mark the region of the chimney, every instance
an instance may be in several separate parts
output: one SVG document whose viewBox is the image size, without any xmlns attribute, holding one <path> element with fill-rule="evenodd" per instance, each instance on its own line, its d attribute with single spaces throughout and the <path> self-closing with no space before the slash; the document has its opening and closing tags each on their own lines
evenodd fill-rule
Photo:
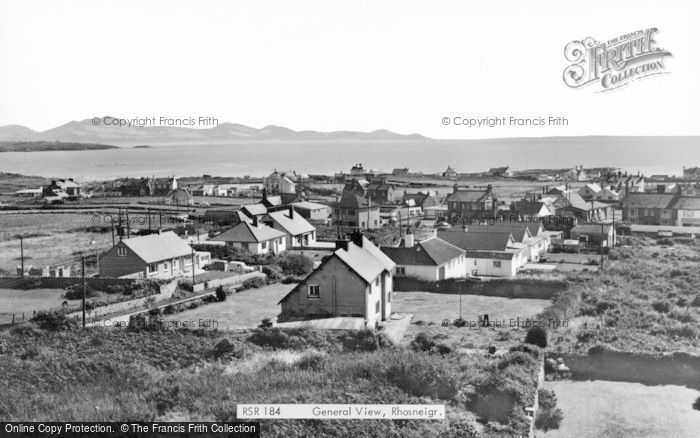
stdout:
<svg viewBox="0 0 700 438">
<path fill-rule="evenodd" d="M 466 222 L 463 222 L 461 228 L 463 232 L 467 232 L 468 231 L 468 227 Z"/>
<path fill-rule="evenodd" d="M 345 250 L 346 252 L 348 249 L 348 245 L 349 241 L 347 240 L 336 240 L 335 245 L 336 250 L 341 249 Z"/>
<path fill-rule="evenodd" d="M 657 185 L 657 193 L 659 194 L 661 194 L 665 193 L 665 186 L 664 184 L 661 184 Z"/>
<path fill-rule="evenodd" d="M 405 236 L 404 237 L 404 247 L 408 248 L 412 248 L 414 245 L 414 236 L 410 227 L 407 227 Z"/>
<path fill-rule="evenodd" d="M 453 186 L 453 193 L 456 193 L 458 190 L 458 185 L 456 182 Z"/>
<path fill-rule="evenodd" d="M 490 184 L 488 184 L 487 187 L 487 192 L 490 193 L 491 193 L 492 189 L 492 185 Z"/>
<path fill-rule="evenodd" d="M 294 211 L 293 206 L 290 205 L 289 208 L 289 217 L 290 219 L 294 219 Z"/>
<path fill-rule="evenodd" d="M 252 225 L 255 227 L 258 227 L 258 217 L 257 215 L 253 215 L 252 221 L 253 221 Z"/>
<path fill-rule="evenodd" d="M 265 202 L 267 201 L 267 193 L 266 188 L 263 188 L 262 193 L 262 201 Z"/>
<path fill-rule="evenodd" d="M 358 230 L 354 230 L 350 237 L 350 238 L 352 242 L 356 245 L 361 248 L 363 247 L 363 234 Z"/>
</svg>

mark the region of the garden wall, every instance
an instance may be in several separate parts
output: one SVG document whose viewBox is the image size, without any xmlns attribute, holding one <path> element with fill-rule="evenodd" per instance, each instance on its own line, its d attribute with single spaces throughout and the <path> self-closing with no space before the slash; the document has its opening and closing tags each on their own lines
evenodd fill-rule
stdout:
<svg viewBox="0 0 700 438">
<path fill-rule="evenodd" d="M 419 291 L 452 294 L 482 295 L 489 296 L 513 298 L 551 299 L 559 292 L 568 288 L 569 283 L 562 280 L 514 279 L 493 279 L 482 281 L 468 280 L 457 281 L 454 279 L 450 279 L 433 282 L 414 278 L 397 276 L 393 280 L 393 288 L 395 292 Z"/>
<path fill-rule="evenodd" d="M 700 357 L 682 353 L 676 353 L 669 355 L 651 355 L 611 351 L 604 351 L 596 354 L 582 355 L 568 355 L 562 356 L 567 367 L 571 370 L 574 380 L 599 380 L 633 382 L 649 385 L 679 385 L 700 390 Z"/>
<path fill-rule="evenodd" d="M 82 285 L 83 280 L 82 277 L 0 277 L 0 283 L 1 287 L 9 289 L 37 289 L 41 288 L 54 289 L 63 289 L 75 285 Z M 126 286 L 134 283 L 136 279 L 96 277 L 86 277 L 86 282 L 89 287 L 98 290 L 104 290 L 107 286 L 114 285 L 119 285 Z"/>
</svg>

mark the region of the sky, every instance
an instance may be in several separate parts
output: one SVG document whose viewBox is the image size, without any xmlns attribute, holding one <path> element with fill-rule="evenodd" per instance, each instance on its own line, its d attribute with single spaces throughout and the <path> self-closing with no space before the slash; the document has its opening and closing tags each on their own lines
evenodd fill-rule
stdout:
<svg viewBox="0 0 700 438">
<path fill-rule="evenodd" d="M 0 125 L 19 124 L 41 131 L 72 121 L 107 115 L 122 117 L 215 117 L 220 122 L 234 122 L 256 127 L 273 125 L 321 131 L 387 129 L 404 134 L 418 133 L 434 138 L 476 138 L 583 135 L 700 135 L 700 89 L 697 78 L 700 67 L 700 38 L 694 27 L 700 14 L 700 1 L 610 1 L 564 2 L 555 0 L 447 1 L 411 0 L 389 1 L 224 0 L 110 1 L 0 0 Z M 591 87 L 572 89 L 563 84 L 562 73 L 570 63 L 563 57 L 565 44 L 590 36 L 601 41 L 648 27 L 657 27 L 656 43 L 674 55 L 664 61 L 669 74 L 648 78 L 610 93 L 595 93 Z M 568 126 L 500 126 L 492 128 L 443 125 L 442 118 L 512 117 L 524 118 L 559 116 L 568 118 Z"/>
</svg>

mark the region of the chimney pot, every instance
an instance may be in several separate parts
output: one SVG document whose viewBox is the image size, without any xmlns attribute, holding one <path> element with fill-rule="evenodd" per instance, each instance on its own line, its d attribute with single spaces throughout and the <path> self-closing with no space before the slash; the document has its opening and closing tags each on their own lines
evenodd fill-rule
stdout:
<svg viewBox="0 0 700 438">
<path fill-rule="evenodd" d="M 346 240 L 336 240 L 335 245 L 336 250 L 341 249 L 347 251 L 348 247 L 348 241 Z"/>
<path fill-rule="evenodd" d="M 254 227 L 258 227 L 258 217 L 257 215 L 253 215 L 252 222 L 253 220 L 253 225 Z"/>
<path fill-rule="evenodd" d="M 290 219 L 294 219 L 294 211 L 293 206 L 290 205 L 289 208 L 289 215 Z"/>
</svg>

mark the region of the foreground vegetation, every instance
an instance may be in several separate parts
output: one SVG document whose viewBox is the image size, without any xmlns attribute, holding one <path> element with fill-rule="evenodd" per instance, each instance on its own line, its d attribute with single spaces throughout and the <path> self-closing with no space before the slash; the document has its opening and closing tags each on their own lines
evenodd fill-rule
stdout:
<svg viewBox="0 0 700 438">
<path fill-rule="evenodd" d="M 447 404 L 447 421 L 277 421 L 264 423 L 265 436 L 452 436 L 516 436 L 526 431 L 529 424 L 524 409 L 534 401 L 537 371 L 541 353 L 537 347 L 522 345 L 501 357 L 467 356 L 445 349 L 423 348 L 419 342 L 411 347 L 394 346 L 379 332 L 316 331 L 307 329 L 260 329 L 236 332 L 97 329 L 76 330 L 68 324 L 50 332 L 28 323 L 0 333 L 0 382 L 4 396 L 0 401 L 0 417 L 12 421 L 139 421 L 197 420 L 228 421 L 236 419 L 236 403 L 428 403 Z"/>
<path fill-rule="evenodd" d="M 584 353 L 597 345 L 620 351 L 656 353 L 682 351 L 700 355 L 700 293 L 698 289 L 700 274 L 697 269 L 700 258 L 700 246 L 692 240 L 682 239 L 658 241 L 647 238 L 626 238 L 621 247 L 614 249 L 607 260 L 602 275 L 582 274 L 574 279 L 573 286 L 558 295 L 551 306 L 539 316 L 546 318 L 572 319 L 569 330 L 557 334 L 553 341 L 557 346 L 558 351 Z"/>
</svg>

